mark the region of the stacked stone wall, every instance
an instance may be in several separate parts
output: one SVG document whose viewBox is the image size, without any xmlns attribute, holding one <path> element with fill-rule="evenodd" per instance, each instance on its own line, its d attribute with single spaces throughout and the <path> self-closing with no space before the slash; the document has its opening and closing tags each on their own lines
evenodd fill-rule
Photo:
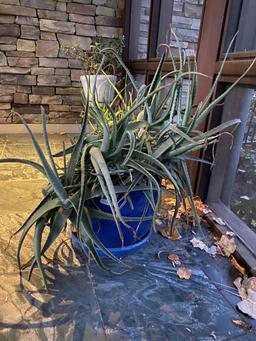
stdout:
<svg viewBox="0 0 256 341">
<path fill-rule="evenodd" d="M 77 43 L 84 51 L 89 50 L 92 39 L 98 36 L 107 39 L 121 37 L 123 33 L 123 22 L 124 0 L 0 0 L 0 124 L 11 123 L 20 123 L 19 118 L 13 113 L 18 112 L 30 123 L 40 123 L 40 105 L 43 105 L 47 113 L 48 123 L 73 123 L 79 121 L 82 108 L 81 102 L 79 78 L 83 71 L 81 62 L 64 54 L 60 46 L 69 46 Z"/>
</svg>

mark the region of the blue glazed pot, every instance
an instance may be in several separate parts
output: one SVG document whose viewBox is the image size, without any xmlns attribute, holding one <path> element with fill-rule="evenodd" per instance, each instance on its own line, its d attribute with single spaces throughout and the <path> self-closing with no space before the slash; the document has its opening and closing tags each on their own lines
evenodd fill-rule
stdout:
<svg viewBox="0 0 256 341">
<path fill-rule="evenodd" d="M 145 245 L 145 244 L 149 239 L 151 234 L 153 211 L 152 207 L 148 203 L 147 197 L 143 191 L 135 191 L 128 194 L 134 207 L 131 207 L 129 201 L 125 200 L 123 194 L 117 196 L 119 203 L 120 211 L 125 221 L 125 217 L 138 217 L 138 220 L 134 221 L 128 221 L 130 228 L 128 228 L 120 222 L 120 227 L 123 233 L 124 239 L 124 245 L 122 246 L 117 227 L 114 221 L 95 217 L 92 218 L 93 228 L 96 235 L 106 248 L 116 256 L 122 258 L 136 251 Z M 90 206 L 101 210 L 106 213 L 111 213 L 111 209 L 105 199 L 97 198 L 91 201 Z M 80 242 L 75 235 L 71 233 L 71 238 L 74 244 L 74 246 L 79 247 Z M 105 255 L 99 248 L 97 250 L 100 256 L 104 257 Z M 86 247 L 80 245 L 80 248 L 86 249 Z M 155 192 L 155 201 L 157 196 L 157 192 Z M 144 216 L 143 220 L 139 219 Z"/>
</svg>

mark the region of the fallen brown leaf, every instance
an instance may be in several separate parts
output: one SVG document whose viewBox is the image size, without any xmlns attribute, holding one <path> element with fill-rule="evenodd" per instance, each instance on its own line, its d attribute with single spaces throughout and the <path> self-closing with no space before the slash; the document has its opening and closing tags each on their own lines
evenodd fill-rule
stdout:
<svg viewBox="0 0 256 341">
<path fill-rule="evenodd" d="M 168 256 L 168 260 L 172 263 L 173 267 L 180 266 L 181 264 L 179 256 L 175 254 L 169 254 Z"/>
<path fill-rule="evenodd" d="M 216 244 L 218 248 L 218 251 L 224 256 L 228 257 L 235 252 L 236 248 L 235 240 L 232 236 L 232 239 L 225 235 L 222 235 L 222 236 L 218 242 Z"/>
<path fill-rule="evenodd" d="M 241 274 L 245 275 L 246 273 L 246 272 L 245 268 L 241 266 L 235 258 L 235 257 L 232 256 L 231 259 L 231 263 Z"/>
<path fill-rule="evenodd" d="M 240 296 L 242 299 L 246 299 L 247 298 L 247 294 L 246 289 L 243 285 L 242 287 L 242 279 L 243 278 L 239 277 L 238 278 L 237 277 L 233 283 L 238 290 L 238 292 Z"/>
<path fill-rule="evenodd" d="M 233 324 L 235 324 L 236 326 L 243 327 L 241 328 L 248 330 L 249 332 L 252 328 L 250 325 L 241 320 L 232 320 Z"/>
<path fill-rule="evenodd" d="M 205 214 L 205 215 L 213 212 L 212 211 L 209 207 L 204 207 L 206 208 L 202 209 L 203 214 Z"/>
<path fill-rule="evenodd" d="M 198 248 L 202 250 L 206 250 L 204 249 L 208 248 L 206 244 L 202 241 L 194 237 L 192 237 L 194 238 L 190 240 L 190 241 L 193 246 L 193 247 Z"/>
<path fill-rule="evenodd" d="M 159 219 L 156 219 L 155 221 L 156 225 L 161 225 L 162 223 L 163 222 Z"/>
<path fill-rule="evenodd" d="M 189 241 L 192 243 L 193 247 L 198 248 L 204 251 L 210 255 L 212 256 L 216 256 L 217 251 L 217 247 L 214 245 L 213 245 L 210 247 L 209 247 L 202 241 L 194 237 Z"/>
<path fill-rule="evenodd" d="M 242 312 L 246 314 L 255 319 L 256 319 L 256 277 L 247 278 L 245 277 L 243 281 L 241 277 L 238 277 L 234 282 L 234 284 L 237 288 L 240 296 L 242 300 L 237 305 L 238 309 Z"/>
<path fill-rule="evenodd" d="M 177 272 L 177 276 L 182 279 L 186 279 L 186 280 L 190 279 L 190 278 L 192 274 L 192 270 L 186 267 L 182 267 L 178 268 Z"/>
<path fill-rule="evenodd" d="M 162 236 L 168 239 L 173 240 L 177 240 L 181 239 L 181 236 L 175 226 L 171 227 L 173 228 L 166 227 L 158 231 Z"/>
<path fill-rule="evenodd" d="M 172 261 L 170 262 L 175 262 L 180 261 L 180 259 L 178 255 L 174 254 L 169 254 L 168 256 L 168 260 Z"/>
</svg>

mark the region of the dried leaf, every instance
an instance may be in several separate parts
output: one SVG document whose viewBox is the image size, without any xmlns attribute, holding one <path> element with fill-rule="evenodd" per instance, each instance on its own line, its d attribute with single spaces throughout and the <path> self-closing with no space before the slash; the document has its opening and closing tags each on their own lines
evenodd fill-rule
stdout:
<svg viewBox="0 0 256 341">
<path fill-rule="evenodd" d="M 206 214 L 212 213 L 212 211 L 209 207 L 205 207 L 207 208 L 202 209 L 203 214 L 208 215 Z"/>
<path fill-rule="evenodd" d="M 256 319 L 256 277 L 246 278 L 245 277 L 243 281 L 241 277 L 239 277 L 234 281 L 234 285 L 237 287 L 240 297 L 243 299 L 237 305 L 238 309 L 242 312 L 246 314 L 255 319 Z"/>
<path fill-rule="evenodd" d="M 192 270 L 186 267 L 182 267 L 178 268 L 177 272 L 177 276 L 182 279 L 186 279 L 186 280 L 190 279 L 190 278 L 192 274 Z"/>
<path fill-rule="evenodd" d="M 242 285 L 242 278 L 240 277 L 238 277 L 233 283 L 238 290 L 238 292 L 240 296 L 242 299 L 246 299 L 247 298 L 247 294 L 246 290 Z"/>
<path fill-rule="evenodd" d="M 246 272 L 245 268 L 240 265 L 235 258 L 235 257 L 232 256 L 231 259 L 231 263 L 241 274 L 245 275 L 246 273 Z"/>
<path fill-rule="evenodd" d="M 217 247 L 214 245 L 213 245 L 210 247 L 209 247 L 202 241 L 194 237 L 192 237 L 194 238 L 189 241 L 192 243 L 193 247 L 198 248 L 208 253 L 209 255 L 214 256 L 216 255 L 217 251 Z"/>
<path fill-rule="evenodd" d="M 227 231 L 226 234 L 227 236 L 234 237 L 235 235 L 236 234 L 232 231 Z"/>
<path fill-rule="evenodd" d="M 254 319 L 256 319 L 256 293 L 254 290 L 250 289 L 247 290 L 247 294 L 248 296 L 246 300 L 244 300 L 240 301 L 237 305 L 238 309 L 242 312 L 248 315 Z"/>
<path fill-rule="evenodd" d="M 169 254 L 168 256 L 168 260 L 172 263 L 173 267 L 178 266 L 182 265 L 181 264 L 179 256 L 175 254 Z"/>
<path fill-rule="evenodd" d="M 181 236 L 175 226 L 174 226 L 171 228 L 167 227 L 160 230 L 158 232 L 164 237 L 171 240 L 177 240 L 181 239 Z"/>
<path fill-rule="evenodd" d="M 169 254 L 168 256 L 168 260 L 172 261 L 170 262 L 175 262 L 180 261 L 180 259 L 178 255 L 174 254 Z"/>
<path fill-rule="evenodd" d="M 155 221 L 156 225 L 162 225 L 162 221 L 160 219 L 156 219 Z"/>
<path fill-rule="evenodd" d="M 222 236 L 218 242 L 216 244 L 218 248 L 218 251 L 224 256 L 228 257 L 235 252 L 236 248 L 235 240 L 236 239 L 232 238 L 227 237 L 229 236 L 223 235 Z"/>
<path fill-rule="evenodd" d="M 226 226 L 226 223 L 219 217 L 213 217 L 213 220 L 218 224 L 222 226 Z"/>
<path fill-rule="evenodd" d="M 193 246 L 193 247 L 198 248 L 202 250 L 206 250 L 207 249 L 208 251 L 208 248 L 206 244 L 202 241 L 194 237 L 192 237 L 194 238 L 190 240 L 190 241 Z"/>
<path fill-rule="evenodd" d="M 235 324 L 235 325 L 243 328 L 249 331 L 253 328 L 248 324 L 241 320 L 232 320 L 233 324 Z"/>
</svg>

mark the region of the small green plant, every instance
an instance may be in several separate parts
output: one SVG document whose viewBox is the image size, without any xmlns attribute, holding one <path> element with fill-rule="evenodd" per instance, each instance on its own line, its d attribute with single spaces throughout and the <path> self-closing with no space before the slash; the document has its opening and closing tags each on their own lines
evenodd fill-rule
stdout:
<svg viewBox="0 0 256 341">
<path fill-rule="evenodd" d="M 101 51 L 107 46 L 115 51 L 120 58 L 122 55 L 124 44 L 124 37 L 118 38 L 113 38 L 109 40 L 105 41 L 101 37 L 97 37 L 90 45 L 91 49 L 90 51 L 84 51 L 79 45 L 75 44 L 68 46 L 62 46 L 62 51 L 69 56 L 70 56 L 79 60 L 83 63 L 84 70 L 87 75 L 95 75 L 101 63 L 102 59 L 102 55 Z M 104 63 L 100 69 L 107 74 L 115 74 L 119 71 L 120 67 L 112 53 L 106 53 L 106 57 Z"/>
<path fill-rule="evenodd" d="M 188 198 L 197 223 L 199 223 L 193 200 L 193 194 L 186 161 L 203 161 L 192 157 L 190 153 L 215 143 L 225 129 L 239 125 L 239 119 L 226 122 L 205 132 L 198 130 L 199 125 L 204 121 L 215 106 L 222 100 L 250 69 L 253 64 L 221 95 L 211 101 L 211 97 L 215 92 L 223 66 L 217 76 L 209 93 L 201 103 L 195 103 L 199 75 L 204 76 L 198 73 L 196 61 L 189 62 L 181 49 L 179 62 L 174 61 L 171 54 L 167 56 L 172 59 L 173 69 L 168 74 L 163 74 L 163 67 L 166 56 L 163 55 L 153 78 L 150 84 L 139 87 L 128 69 L 116 51 L 110 48 L 101 49 L 102 59 L 95 75 L 100 74 L 110 53 L 126 74 L 127 83 L 121 92 L 113 85 L 116 95 L 112 103 L 98 104 L 94 86 L 92 101 L 89 107 L 89 93 L 83 95 L 84 112 L 80 135 L 75 143 L 70 147 L 52 156 L 47 133 L 46 115 L 42 107 L 42 126 L 47 155 L 44 154 L 35 136 L 24 119 L 20 116 L 31 138 L 41 163 L 20 159 L 1 159 L 0 163 L 18 162 L 30 165 L 42 173 L 50 183 L 44 191 L 44 198 L 16 233 L 21 233 L 17 253 L 18 265 L 21 270 L 21 252 L 25 238 L 34 227 L 34 254 L 29 273 L 29 279 L 37 264 L 46 287 L 47 279 L 42 258 L 66 226 L 68 218 L 72 223 L 80 241 L 86 244 L 90 255 L 103 269 L 111 271 L 103 262 L 97 252 L 96 247 L 100 248 L 104 253 L 117 262 L 122 262 L 111 254 L 93 232 L 92 217 L 102 217 L 115 221 L 122 242 L 123 236 L 120 227 L 120 222 L 129 228 L 129 221 L 134 218 L 121 216 L 117 195 L 121 194 L 128 198 L 131 191 L 144 191 L 149 204 L 154 210 L 155 215 L 161 203 L 161 180 L 166 179 L 172 183 L 176 198 L 176 209 L 171 223 L 175 221 L 179 205 Z M 90 206 L 90 200 L 100 196 L 107 200 L 112 213 L 106 213 Z M 190 88 L 187 95 L 185 108 L 181 106 L 182 87 L 185 77 L 190 81 Z M 55 161 L 63 157 L 63 167 L 59 170 Z M 42 243 L 42 234 L 47 233 L 46 241 Z M 172 81 L 166 86 L 166 80 L 171 77 Z M 152 228 L 156 229 L 154 215 Z M 156 200 L 154 192 L 158 193 Z"/>
</svg>

